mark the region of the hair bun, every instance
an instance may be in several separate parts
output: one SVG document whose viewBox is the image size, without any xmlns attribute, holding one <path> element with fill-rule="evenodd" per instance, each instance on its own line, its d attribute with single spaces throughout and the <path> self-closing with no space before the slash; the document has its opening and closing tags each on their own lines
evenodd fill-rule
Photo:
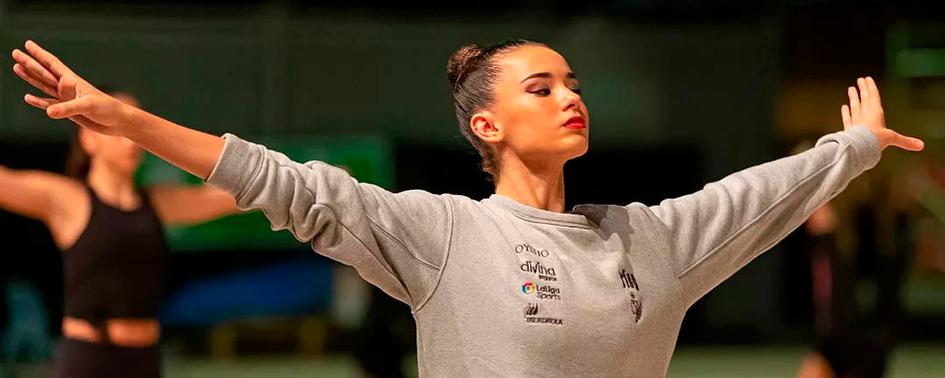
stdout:
<svg viewBox="0 0 945 378">
<path fill-rule="evenodd" d="M 466 72 L 475 62 L 479 58 L 483 56 L 485 52 L 485 48 L 477 44 L 471 44 L 462 47 L 455 51 L 450 57 L 447 64 L 447 74 L 452 87 L 455 89 L 464 72 Z"/>
</svg>

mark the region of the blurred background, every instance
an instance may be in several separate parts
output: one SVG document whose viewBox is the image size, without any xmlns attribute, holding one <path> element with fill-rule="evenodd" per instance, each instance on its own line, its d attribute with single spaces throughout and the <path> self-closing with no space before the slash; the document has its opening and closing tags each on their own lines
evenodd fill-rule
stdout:
<svg viewBox="0 0 945 378">
<path fill-rule="evenodd" d="M 857 76 L 873 75 L 881 88 L 889 127 L 926 139 L 927 150 L 920 155 L 888 150 L 882 163 L 831 204 L 834 265 L 846 269 L 830 277 L 845 282 L 839 299 L 853 314 L 843 318 L 868 345 L 889 345 L 887 374 L 898 377 L 945 376 L 945 146 L 945 3 L 920 1 L 678 0 L 416 2 L 375 4 L 365 1 L 216 1 L 0 0 L 0 42 L 10 51 L 32 37 L 90 81 L 134 94 L 148 111 L 215 135 L 229 131 L 302 160 L 318 159 L 346 167 L 355 177 L 393 190 L 418 189 L 484 198 L 493 188 L 478 169 L 478 157 L 457 132 L 445 67 L 449 54 L 464 44 L 524 38 L 545 42 L 565 56 L 580 79 L 593 121 L 590 153 L 568 165 L 568 203 L 649 203 L 695 191 L 728 173 L 795 152 L 821 135 L 841 129 L 839 109 Z M 168 229 L 172 249 L 161 316 L 166 377 L 395 376 L 416 375 L 414 328 L 408 308 L 364 284 L 353 271 L 316 254 L 284 232 L 272 233 L 261 214 L 246 214 L 195 227 Z M 710 293 L 687 313 L 669 375 L 681 377 L 795 376 L 826 333 L 817 319 L 829 318 L 816 294 L 823 286 L 815 227 L 804 227 Z M 0 336 L 0 374 L 12 377 L 45 375 L 56 352 L 62 309 L 62 260 L 43 224 L 0 211 Z M 49 120 L 21 100 L 28 87 L 8 70 L 0 76 L 0 165 L 62 172 L 72 125 Z M 150 157 L 139 172 L 140 183 L 199 181 Z"/>
</svg>

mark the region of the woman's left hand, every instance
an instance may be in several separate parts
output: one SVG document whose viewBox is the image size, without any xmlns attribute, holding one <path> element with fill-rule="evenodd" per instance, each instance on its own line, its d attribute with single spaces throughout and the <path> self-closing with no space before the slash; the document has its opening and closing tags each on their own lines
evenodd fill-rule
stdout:
<svg viewBox="0 0 945 378">
<path fill-rule="evenodd" d="M 841 106 L 841 113 L 845 130 L 855 125 L 863 125 L 873 132 L 879 142 L 881 150 L 889 146 L 893 146 L 910 151 L 921 151 L 924 147 L 924 142 L 917 138 L 905 136 L 885 126 L 884 115 L 879 92 L 874 80 L 870 77 L 857 79 L 857 87 L 848 87 L 848 93 L 850 104 Z"/>
</svg>

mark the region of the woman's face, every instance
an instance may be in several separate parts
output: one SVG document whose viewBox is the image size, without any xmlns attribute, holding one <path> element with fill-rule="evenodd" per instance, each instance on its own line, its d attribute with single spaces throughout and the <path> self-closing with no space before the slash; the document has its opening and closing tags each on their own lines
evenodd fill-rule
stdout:
<svg viewBox="0 0 945 378">
<path fill-rule="evenodd" d="M 491 111 L 495 129 L 500 130 L 502 146 L 513 150 L 523 161 L 542 162 L 563 162 L 582 155 L 588 150 L 589 124 L 589 113 L 580 95 L 579 82 L 563 56 L 547 47 L 532 45 L 520 47 L 497 56 L 500 71 L 494 90 L 494 102 Z"/>
<path fill-rule="evenodd" d="M 132 175 L 136 171 L 139 166 L 143 156 L 143 150 L 133 142 L 122 137 L 100 134 L 87 130 L 82 129 L 82 134 L 84 148 L 93 160 L 97 160 L 106 165 L 110 168 L 123 174 Z M 113 93 L 113 97 L 126 104 L 138 107 L 139 105 L 138 101 L 133 97 L 129 95 L 121 93 Z"/>
</svg>

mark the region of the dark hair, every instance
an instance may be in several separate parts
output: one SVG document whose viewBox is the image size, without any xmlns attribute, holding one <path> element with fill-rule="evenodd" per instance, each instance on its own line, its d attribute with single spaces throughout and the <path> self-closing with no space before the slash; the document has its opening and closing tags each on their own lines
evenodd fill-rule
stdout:
<svg viewBox="0 0 945 378">
<path fill-rule="evenodd" d="M 81 181 L 86 181 L 91 165 L 91 158 L 81 145 L 80 138 L 81 126 L 74 125 L 74 131 L 71 138 L 70 148 L 66 156 L 65 167 L 65 174 Z M 110 95 L 125 94 L 129 93 L 117 90 L 109 85 L 99 86 L 100 90 Z"/>
<path fill-rule="evenodd" d="M 71 139 L 70 148 L 66 156 L 65 167 L 65 174 L 80 181 L 86 181 L 91 165 L 91 158 L 85 150 L 81 147 L 80 136 L 81 126 L 75 125 Z"/>
<path fill-rule="evenodd" d="M 500 69 L 496 56 L 522 46 L 533 45 L 545 46 L 540 43 L 522 39 L 517 39 L 486 47 L 476 44 L 472 44 L 461 47 L 450 56 L 447 65 L 447 75 L 451 83 L 454 107 L 461 134 L 470 142 L 480 155 L 482 159 L 482 169 L 494 178 L 498 175 L 498 163 L 493 151 L 490 146 L 476 136 L 470 129 L 470 119 L 473 114 L 492 105 L 494 101 L 494 89 Z"/>
</svg>

